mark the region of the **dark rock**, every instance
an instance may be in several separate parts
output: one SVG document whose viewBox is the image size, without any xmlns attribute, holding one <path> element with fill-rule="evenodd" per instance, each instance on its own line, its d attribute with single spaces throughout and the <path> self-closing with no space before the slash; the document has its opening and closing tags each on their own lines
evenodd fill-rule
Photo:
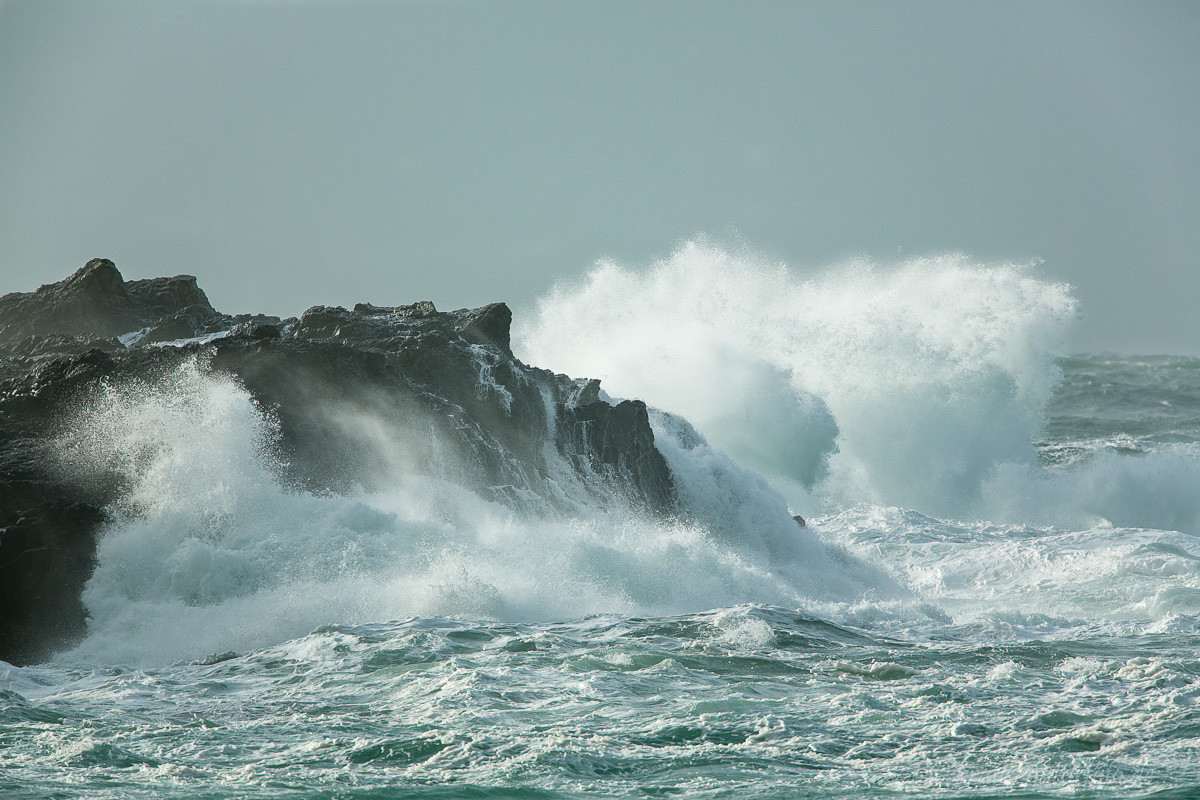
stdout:
<svg viewBox="0 0 1200 800">
<path fill-rule="evenodd" d="M 255 339 L 272 339 L 279 338 L 281 334 L 280 328 L 277 324 L 265 323 L 255 323 L 250 325 L 246 331 L 247 335 Z"/>
<path fill-rule="evenodd" d="M 232 318 L 233 327 L 229 330 L 232 336 L 247 336 L 253 339 L 272 339 L 279 338 L 289 324 L 293 324 L 297 321 L 293 319 L 285 321 L 278 317 L 258 314 L 260 315 L 240 315 Z"/>
<path fill-rule="evenodd" d="M 217 313 L 210 303 L 205 293 L 199 288 L 195 276 L 180 275 L 169 278 L 158 278 L 130 281 L 125 284 L 127 294 L 138 310 L 143 319 L 160 319 L 174 314 L 184 309 L 194 308 L 199 315 L 215 316 Z"/>
<path fill-rule="evenodd" d="M 28 341 L 56 337 L 75 338 L 90 341 L 102 340 L 133 333 L 147 327 L 160 326 L 161 330 L 145 343 L 192 337 L 221 321 L 224 316 L 215 311 L 193 277 L 185 275 L 125 282 L 113 262 L 107 259 L 93 259 L 64 281 L 43 286 L 31 293 L 13 293 L 0 297 L 0 353 L 29 353 L 38 349 Z"/>
<path fill-rule="evenodd" d="M 71 502 L 69 497 L 61 496 L 15 514 L 7 514 L 0 529 L 0 620 L 0 659 L 16 664 L 34 663 L 47 659 L 57 651 L 76 642 L 86 631 L 86 611 L 79 596 L 94 567 L 95 542 L 93 533 L 104 519 L 101 510 L 93 505 Z"/>
<path fill-rule="evenodd" d="M 579 389 L 570 400 L 567 405 L 574 406 L 580 406 L 592 404 L 600 401 L 600 381 L 597 379 L 576 379 L 575 382 Z"/>
<path fill-rule="evenodd" d="M 494 501 L 525 512 L 558 515 L 597 505 L 627 504 L 656 515 L 676 512 L 672 475 L 655 445 L 645 405 L 635 400 L 612 405 L 600 399 L 599 381 L 569 378 L 523 364 L 510 351 L 511 310 L 503 303 L 442 313 L 427 301 L 404 306 L 313 307 L 298 319 L 220 314 L 190 276 L 124 282 L 112 262 L 96 259 L 64 281 L 29 293 L 0 296 L 0 659 L 20 664 L 38 661 L 81 637 L 87 624 L 79 593 L 90 575 L 106 511 L 128 491 L 125 478 L 100 464 L 89 472 L 57 470 L 49 446 L 67 414 L 104 385 L 160 383 L 187 361 L 201 358 L 207 369 L 234 376 L 275 424 L 279 434 L 273 458 L 281 481 L 295 489 L 323 493 L 387 487 L 398 470 L 445 478 Z M 162 344 L 209 337 L 180 347 Z"/>
<path fill-rule="evenodd" d="M 617 490 L 623 490 L 623 500 L 649 508 L 660 508 L 668 503 L 673 491 L 670 473 L 663 456 L 655 446 L 646 405 L 640 401 L 624 401 L 615 406 L 598 400 L 581 406 L 564 407 L 557 413 L 558 434 L 556 442 L 562 455 L 571 460 L 580 473 L 597 475 Z"/>
<path fill-rule="evenodd" d="M 196 304 L 184 308 L 172 314 L 165 316 L 154 322 L 136 343 L 141 345 L 163 342 L 177 341 L 196 337 L 205 332 L 214 321 L 224 322 L 211 308 Z"/>
<path fill-rule="evenodd" d="M 494 344 L 506 353 L 511 354 L 510 334 L 511 330 L 512 312 L 505 303 L 496 303 L 474 310 L 461 310 L 455 313 L 459 315 L 458 330 L 468 341 L 485 344 Z"/>
<path fill-rule="evenodd" d="M 793 518 L 796 523 L 802 528 L 806 528 L 806 521 L 802 516 L 798 515 L 794 515 Z"/>
<path fill-rule="evenodd" d="M 140 320 L 119 273 L 112 262 L 106 259 L 94 259 L 62 282 L 43 286 L 34 292 L 9 294 L 0 299 L 0 346 L 11 346 L 27 337 L 57 335 L 71 337 L 84 335 L 99 338 L 112 337 L 138 328 Z"/>
</svg>

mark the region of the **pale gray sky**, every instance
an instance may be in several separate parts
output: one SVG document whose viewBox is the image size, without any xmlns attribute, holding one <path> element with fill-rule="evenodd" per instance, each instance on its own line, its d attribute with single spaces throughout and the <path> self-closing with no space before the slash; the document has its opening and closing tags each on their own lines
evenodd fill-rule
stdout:
<svg viewBox="0 0 1200 800">
<path fill-rule="evenodd" d="M 983 259 L 1043 259 L 1046 276 L 1073 283 L 1086 315 L 1073 344 L 1076 349 L 1200 353 L 1200 67 L 1200 2 L 529 2 L 259 2 L 8 0 L 0 4 L 0 293 L 61 279 L 92 256 L 110 256 L 129 278 L 192 272 L 220 310 L 293 314 L 316 303 L 400 303 L 429 298 L 444 309 L 502 300 L 523 308 L 558 279 L 577 276 L 599 257 L 646 263 L 697 233 L 734 236 L 802 272 L 860 253 L 880 259 L 961 250 Z"/>
</svg>

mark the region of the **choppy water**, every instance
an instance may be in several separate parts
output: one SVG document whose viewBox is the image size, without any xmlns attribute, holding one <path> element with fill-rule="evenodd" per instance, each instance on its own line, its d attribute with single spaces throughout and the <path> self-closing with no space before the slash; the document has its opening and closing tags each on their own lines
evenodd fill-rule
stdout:
<svg viewBox="0 0 1200 800">
<path fill-rule="evenodd" d="M 1200 359 L 1054 355 L 1075 311 L 1069 291 L 1020 267 L 972 264 L 958 257 L 911 262 L 886 271 L 858 265 L 803 281 L 752 258 L 696 243 L 642 272 L 602 265 L 579 285 L 559 287 L 517 337 L 527 362 L 604 380 L 609 391 L 685 414 L 713 447 L 678 419 L 659 413 L 654 426 L 688 512 L 672 522 L 601 510 L 575 519 L 522 518 L 451 485 L 400 475 L 392 493 L 320 498 L 281 489 L 266 457 L 272 430 L 237 384 L 194 367 L 158 389 L 120 392 L 63 427 L 67 460 L 138 461 L 131 498 L 101 546 L 99 567 L 85 595 L 92 617 L 89 639 L 49 665 L 0 668 L 0 798 L 772 797 L 1200 797 Z"/>
<path fill-rule="evenodd" d="M 1064 358 L 1061 362 L 1068 378 L 1058 390 L 1054 404 L 1050 407 L 1042 450 L 1051 463 L 1069 462 L 1100 449 L 1112 450 L 1121 454 L 1144 455 L 1168 445 L 1192 446 L 1200 441 L 1200 358 L 1171 356 L 1129 357 L 1099 355 Z"/>
<path fill-rule="evenodd" d="M 496 624 L 428 618 L 373 625 L 326 627 L 296 641 L 207 663 L 142 670 L 114 667 L 31 669 L 10 677 L 4 712 L 5 797 L 378 797 L 583 796 L 828 797 L 1149 796 L 1165 787 L 1200 787 L 1198 632 L 1167 625 L 1155 631 L 1080 628 L 1061 636 L 1026 625 L 946 626 L 881 635 L 773 607 L 745 606 L 702 614 L 653 618 L 594 618 L 567 624 Z"/>
</svg>

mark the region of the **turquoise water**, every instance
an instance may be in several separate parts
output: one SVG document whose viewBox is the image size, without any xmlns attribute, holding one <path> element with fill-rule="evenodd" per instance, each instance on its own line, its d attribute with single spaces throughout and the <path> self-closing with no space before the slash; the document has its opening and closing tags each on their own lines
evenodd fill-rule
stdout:
<svg viewBox="0 0 1200 800">
<path fill-rule="evenodd" d="M 96 570 L 82 597 L 90 615 L 87 638 L 46 665 L 0 668 L 0 798 L 794 797 L 967 798 L 1200 798 L 1200 359 L 1095 355 L 1055 358 L 1078 311 L 1069 287 L 1044 280 L 1033 265 L 979 264 L 957 253 L 881 267 L 856 262 L 804 277 L 754 255 L 695 240 L 643 270 L 602 262 L 577 283 L 559 285 L 515 325 L 512 346 L 528 364 L 601 380 L 605 393 L 647 401 L 656 443 L 673 472 L 679 513 L 663 519 L 596 499 L 587 477 L 547 452 L 545 471 L 561 502 L 517 513 L 442 479 L 405 472 L 404 431 L 373 411 L 369 398 L 330 398 L 328 418 L 373 432 L 378 491 L 314 496 L 286 488 L 273 461 L 275 427 L 244 389 L 197 357 L 157 383 L 106 387 L 56 430 L 51 449 L 64 471 L 116 470 L 129 485 L 99 543 Z"/>
<path fill-rule="evenodd" d="M 515 521 L 494 507 L 452 494 L 454 515 L 418 515 L 415 496 L 324 498 L 290 495 L 228 453 L 255 452 L 253 410 L 228 382 L 197 384 L 224 401 L 204 406 L 227 422 L 227 440 L 180 441 L 173 455 L 206 453 L 217 470 L 248 469 L 218 492 L 204 469 L 188 473 L 189 491 L 151 474 L 137 491 L 163 501 L 111 530 L 86 599 L 93 614 L 90 639 L 52 663 L 20 669 L 0 664 L 0 798 L 794 797 L 1049 798 L 1183 798 L 1200 796 L 1200 544 L 1194 524 L 1200 370 L 1196 359 L 1090 356 L 1059 360 L 1064 376 L 1037 447 L 1042 462 L 997 485 L 1021 489 L 1020 503 L 957 518 L 928 515 L 899 505 L 863 503 L 811 513 L 808 530 L 772 530 L 754 547 L 731 536 L 738 523 L 716 519 L 706 526 L 596 516 L 581 523 Z M 1115 522 L 1100 512 L 1107 503 L 1137 518 L 1171 505 L 1175 528 Z M 677 472 L 716 458 L 708 450 L 672 450 L 669 429 L 658 431 Z M 1157 509 L 1140 510 L 1144 474 L 1154 477 Z M 127 568 L 152 540 L 157 567 Z M 143 420 L 163 411 L 142 404 L 129 411 Z M 766 503 L 764 485 L 735 484 Z M 1072 515 L 1047 523 L 1049 506 Z"/>
<path fill-rule="evenodd" d="M 1193 445 L 1200 441 L 1200 358 L 1168 356 L 1130 357 L 1095 355 L 1061 359 L 1068 379 L 1060 388 L 1054 404 L 1049 410 L 1045 437 L 1041 445 L 1048 459 L 1054 461 L 1079 457 L 1099 447 L 1127 454 L 1146 454 L 1156 445 L 1175 444 Z"/>
<path fill-rule="evenodd" d="M 546 797 L 553 796 L 850 797 L 1130 797 L 1200 786 L 1200 663 L 1195 630 L 1074 630 L 1071 634 L 1034 636 L 949 625 L 889 636 L 846 628 L 779 608 L 748 606 L 703 614 L 653 619 L 591 619 L 569 624 L 511 625 L 432 619 L 324 629 L 280 646 L 168 668 L 44 668 L 25 670 L 5 699 L 1 792 L 13 797 Z"/>
</svg>

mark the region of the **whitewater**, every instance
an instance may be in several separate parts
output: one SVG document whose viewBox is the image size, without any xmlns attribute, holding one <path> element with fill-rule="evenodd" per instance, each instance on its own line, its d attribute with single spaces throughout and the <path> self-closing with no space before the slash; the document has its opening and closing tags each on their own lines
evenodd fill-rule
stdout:
<svg viewBox="0 0 1200 800">
<path fill-rule="evenodd" d="M 376 481 L 345 494 L 305 492 L 282 479 L 277 422 L 238 381 L 195 357 L 158 382 L 110 386 L 58 426 L 51 444 L 61 470 L 120 472 L 130 488 L 113 509 L 83 598 L 89 615 L 87 638 L 43 665 L 0 667 L 0 798 L 760 797 L 1195 798 L 1200 786 L 1200 358 L 1065 353 L 1065 341 L 1080 310 L 1069 287 L 1045 278 L 1038 264 L 982 263 L 958 253 L 879 264 L 863 259 L 804 273 L 745 248 L 696 239 L 651 265 L 597 264 L 581 278 L 557 285 L 514 321 L 513 351 L 525 363 L 601 383 L 605 398 L 645 400 L 657 445 L 673 474 L 680 512 L 668 519 L 559 481 L 571 510 L 501 505 L 452 479 L 409 470 L 404 438 L 372 419 L 368 405 L 346 404 L 347 423 L 377 434 Z M 481 359 L 479 392 L 500 392 Z"/>
</svg>

